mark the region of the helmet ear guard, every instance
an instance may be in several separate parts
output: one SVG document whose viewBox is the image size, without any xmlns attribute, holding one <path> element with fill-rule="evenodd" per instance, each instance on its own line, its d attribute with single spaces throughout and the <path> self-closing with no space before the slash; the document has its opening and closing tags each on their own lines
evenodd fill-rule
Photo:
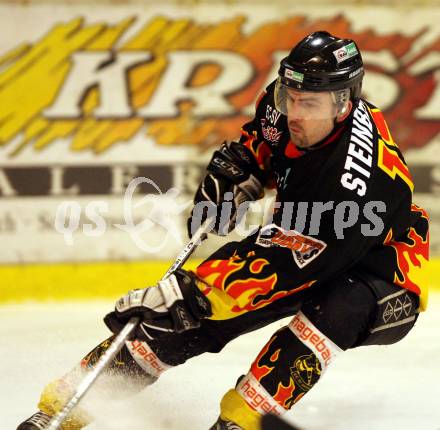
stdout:
<svg viewBox="0 0 440 430">
<path fill-rule="evenodd" d="M 337 111 L 336 116 L 343 115 L 346 113 L 349 107 L 349 102 L 351 98 L 351 90 L 349 89 L 342 89 L 344 90 L 332 91 L 331 94 L 332 98 L 337 108 Z"/>
</svg>

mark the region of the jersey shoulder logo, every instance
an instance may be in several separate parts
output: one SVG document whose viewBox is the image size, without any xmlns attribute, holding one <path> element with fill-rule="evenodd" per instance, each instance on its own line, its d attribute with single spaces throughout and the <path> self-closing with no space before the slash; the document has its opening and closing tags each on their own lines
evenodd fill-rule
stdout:
<svg viewBox="0 0 440 430">
<path fill-rule="evenodd" d="M 285 230 L 275 224 L 271 224 L 261 228 L 255 243 L 264 247 L 281 247 L 290 249 L 295 262 L 301 269 L 318 257 L 323 252 L 326 247 L 326 243 L 315 238 L 304 235 L 294 230 Z"/>
<path fill-rule="evenodd" d="M 262 133 L 265 140 L 272 143 L 276 145 L 278 143 L 282 133 L 282 131 L 280 131 L 274 126 L 268 125 L 267 122 L 266 118 L 261 118 Z"/>
</svg>

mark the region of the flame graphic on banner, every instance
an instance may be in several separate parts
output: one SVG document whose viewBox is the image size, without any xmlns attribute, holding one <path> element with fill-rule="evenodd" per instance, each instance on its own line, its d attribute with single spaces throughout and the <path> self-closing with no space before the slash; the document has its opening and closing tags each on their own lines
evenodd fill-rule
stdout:
<svg viewBox="0 0 440 430">
<path fill-rule="evenodd" d="M 38 41 L 15 47 L 0 57 L 0 125 L 0 145 L 15 143 L 9 154 L 15 156 L 28 144 L 39 151 L 60 139 L 69 138 L 73 152 L 89 150 L 100 153 L 119 143 L 127 142 L 139 133 L 145 133 L 161 144 L 217 144 L 223 140 L 236 138 L 243 123 L 249 119 L 246 108 L 252 105 L 263 88 L 273 67 L 275 52 L 290 50 L 293 44 L 312 31 L 326 29 L 341 36 L 355 39 L 363 50 L 375 52 L 387 50 L 397 59 L 402 58 L 425 32 L 410 36 L 399 34 L 384 35 L 369 31 L 354 33 L 347 19 L 342 16 L 326 19 L 309 19 L 303 16 L 293 16 L 286 19 L 261 25 L 253 33 L 245 35 L 241 30 L 246 18 L 240 16 L 214 24 L 198 24 L 189 19 L 172 19 L 158 16 L 153 18 L 126 42 L 120 44 L 121 38 L 133 24 L 134 18 L 125 19 L 115 24 L 88 24 L 81 18 L 57 24 Z M 195 51 L 204 50 L 231 52 L 240 55 L 252 64 L 253 76 L 248 84 L 224 97 L 234 110 L 234 115 L 200 118 L 192 114 L 193 102 L 180 101 L 178 117 L 157 119 L 137 116 L 136 112 L 149 103 L 160 85 L 162 76 L 169 65 L 168 53 L 183 50 Z M 49 117 L 43 112 L 55 103 L 72 70 L 74 54 L 107 52 L 113 55 L 141 51 L 152 54 L 150 60 L 127 69 L 127 92 L 133 115 L 126 118 L 96 118 L 95 113 L 102 95 L 96 85 L 85 89 L 80 99 L 81 115 L 77 118 Z M 427 104 L 436 88 L 435 67 L 418 75 L 408 71 L 414 64 L 440 48 L 439 39 L 413 57 L 405 60 L 392 75 L 402 90 L 398 102 L 387 111 L 387 118 L 402 150 L 410 145 L 422 146 L 440 132 L 440 121 L 416 118 L 414 111 Z M 222 71 L 218 64 L 199 64 L 188 83 L 190 87 L 202 86 L 215 80 Z M 380 71 L 375 65 L 372 70 Z"/>
</svg>

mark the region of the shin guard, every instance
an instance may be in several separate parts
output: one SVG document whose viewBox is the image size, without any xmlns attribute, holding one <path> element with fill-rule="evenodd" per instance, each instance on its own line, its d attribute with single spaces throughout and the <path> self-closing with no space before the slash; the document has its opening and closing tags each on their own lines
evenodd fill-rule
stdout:
<svg viewBox="0 0 440 430">
<path fill-rule="evenodd" d="M 258 428 L 256 424 L 261 416 L 270 413 L 278 416 L 282 415 L 304 396 L 317 382 L 334 357 L 341 349 L 316 328 L 310 320 L 299 311 L 289 325 L 276 332 L 262 350 L 253 363 L 248 374 L 240 379 L 235 389 L 228 392 L 221 402 L 221 418 L 235 422 L 246 430 Z"/>
</svg>

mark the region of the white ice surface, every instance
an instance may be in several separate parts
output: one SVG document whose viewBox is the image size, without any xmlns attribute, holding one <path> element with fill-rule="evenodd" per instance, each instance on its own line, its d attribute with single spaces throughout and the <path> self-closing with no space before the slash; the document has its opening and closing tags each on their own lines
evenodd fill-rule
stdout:
<svg viewBox="0 0 440 430">
<path fill-rule="evenodd" d="M 364 347 L 341 354 L 318 384 L 286 417 L 308 430 L 440 430 L 440 295 L 431 295 L 430 308 L 419 319 L 415 328 L 404 340 L 394 346 Z M 30 304 L 0 306 L 0 404 L 0 430 L 15 430 L 17 424 L 34 412 L 41 388 L 48 382 L 67 371 L 86 353 L 109 334 L 101 319 L 113 304 L 101 302 L 74 303 Z M 219 400 L 224 392 L 233 386 L 238 376 L 247 372 L 249 365 L 275 329 L 286 321 L 276 323 L 254 333 L 243 336 L 230 344 L 219 354 L 206 354 L 164 374 L 159 382 L 128 401 L 105 401 L 93 407 L 99 418 L 89 430 L 207 430 L 217 416 Z"/>
</svg>

